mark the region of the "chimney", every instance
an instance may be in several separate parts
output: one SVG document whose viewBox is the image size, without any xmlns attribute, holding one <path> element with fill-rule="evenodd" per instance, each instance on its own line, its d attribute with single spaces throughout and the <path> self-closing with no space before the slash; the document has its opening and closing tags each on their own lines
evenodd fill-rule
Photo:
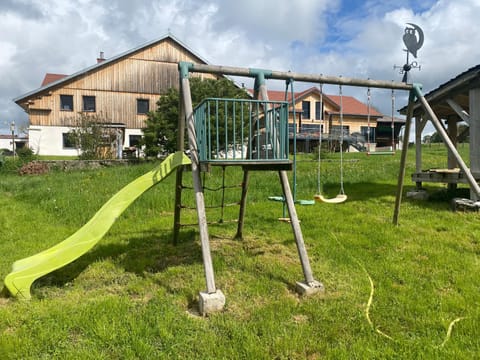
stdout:
<svg viewBox="0 0 480 360">
<path fill-rule="evenodd" d="M 104 53 L 105 52 L 101 51 L 98 58 L 97 59 L 97 64 L 102 62 L 105 61 Z"/>
</svg>

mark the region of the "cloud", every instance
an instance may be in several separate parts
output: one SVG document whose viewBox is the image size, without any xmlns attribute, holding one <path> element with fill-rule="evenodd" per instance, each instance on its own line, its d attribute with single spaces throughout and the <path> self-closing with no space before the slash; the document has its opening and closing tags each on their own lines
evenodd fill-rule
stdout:
<svg viewBox="0 0 480 360">
<path fill-rule="evenodd" d="M 294 2 L 287 0 L 267 0 L 263 1 L 251 0 L 240 1 L 232 0 L 218 1 L 218 17 L 214 21 L 214 28 L 221 32 L 226 28 L 235 28 L 246 33 L 249 41 L 255 40 L 268 41 L 274 44 L 288 44 L 294 41 L 299 41 L 309 43 L 318 43 L 320 39 L 324 37 L 326 32 L 326 12 L 335 5 L 338 1 L 298 0 Z"/>
<path fill-rule="evenodd" d="M 123 52 L 166 34 L 169 30 L 193 50 L 211 63 L 247 67 L 258 67 L 309 73 L 401 81 L 401 75 L 392 66 L 404 64 L 405 55 L 402 37 L 405 24 L 411 22 L 420 25 L 425 31 L 425 42 L 417 60 L 422 66 L 421 71 L 412 71 L 413 80 L 423 83 L 426 92 L 478 63 L 480 48 L 472 45 L 480 42 L 480 34 L 472 30 L 477 28 L 476 14 L 480 13 L 480 2 L 476 0 L 437 0 L 417 1 L 369 0 L 362 2 L 350 0 L 299 0 L 294 2 L 287 0 L 244 1 L 226 0 L 144 0 L 136 1 L 74 0 L 67 2 L 63 0 L 5 0 L 0 3 L 0 54 L 0 127 L 4 128 L 9 121 L 26 122 L 26 115 L 10 100 L 38 87 L 46 72 L 71 74 L 95 63 L 99 51 L 104 51 L 107 58 Z M 390 110 L 390 94 L 386 91 L 374 92 L 374 105 L 387 114 Z M 365 89 L 351 88 L 344 91 L 365 101 Z M 398 104 L 406 100 L 399 94 Z M 331 87 L 331 92 L 335 94 L 338 89 Z M 273 87 L 283 85 L 274 82 Z"/>
</svg>

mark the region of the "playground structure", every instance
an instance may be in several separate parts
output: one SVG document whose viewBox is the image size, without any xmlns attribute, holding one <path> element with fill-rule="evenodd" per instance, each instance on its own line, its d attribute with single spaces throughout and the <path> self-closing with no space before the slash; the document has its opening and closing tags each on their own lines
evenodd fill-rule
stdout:
<svg viewBox="0 0 480 360">
<path fill-rule="evenodd" d="M 5 278 L 5 286 L 13 296 L 28 299 L 33 281 L 73 261 L 90 249 L 101 239 L 121 213 L 140 195 L 174 171 L 176 176 L 175 210 L 173 235 L 176 240 L 180 230 L 180 220 L 184 166 L 191 163 L 191 167 L 207 291 L 200 292 L 199 307 L 203 315 L 224 309 L 225 297 L 215 284 L 211 254 L 201 172 L 207 171 L 210 166 L 241 166 L 243 170 L 242 188 L 236 238 L 242 239 L 250 171 L 277 170 L 302 268 L 304 280 L 297 282 L 296 290 L 307 296 L 324 290 L 323 284 L 314 278 L 310 264 L 287 174 L 294 166 L 289 158 L 288 139 L 288 103 L 269 101 L 266 89 L 266 80 L 270 79 L 371 88 L 391 89 L 409 91 L 405 135 L 401 156 L 393 220 L 393 224 L 398 224 L 400 207 L 403 190 L 410 129 L 414 110 L 420 106 L 432 122 L 451 154 L 458 164 L 473 193 L 480 199 L 480 188 L 424 96 L 419 85 L 387 81 L 369 80 L 289 72 L 184 63 L 179 64 L 181 98 L 180 113 L 178 124 L 178 152 L 170 156 L 155 169 L 135 180 L 111 198 L 86 225 L 66 240 L 53 247 L 33 256 L 14 262 L 11 273 Z M 255 79 L 254 99 L 207 99 L 194 109 L 191 100 L 189 77 L 191 73 L 205 73 L 221 76 L 225 75 L 250 77 Z M 183 155 L 185 133 L 187 133 L 191 160 Z"/>
<path fill-rule="evenodd" d="M 420 85 L 385 81 L 359 79 L 256 69 L 196 64 L 183 62 L 179 64 L 181 97 L 181 108 L 179 122 L 178 151 L 183 151 L 185 128 L 187 132 L 192 164 L 192 171 L 206 282 L 206 291 L 200 293 L 199 305 L 201 313 L 205 314 L 223 309 L 225 297 L 215 284 L 209 241 L 208 228 L 200 172 L 210 166 L 242 166 L 243 170 L 242 194 L 236 238 L 242 238 L 250 171 L 277 170 L 282 188 L 305 280 L 297 282 L 297 291 L 307 295 L 323 290 L 323 285 L 313 277 L 301 229 L 287 175 L 287 170 L 292 170 L 292 165 L 288 158 L 288 148 L 285 136 L 288 125 L 284 108 L 288 104 L 269 102 L 266 87 L 266 80 L 271 79 L 326 84 L 409 91 L 404 141 L 401 155 L 393 222 L 398 225 L 400 207 L 403 190 L 410 129 L 415 101 L 420 103 L 450 151 L 456 159 L 473 191 L 480 197 L 480 188 L 465 163 L 452 143 L 439 120 L 423 96 Z M 220 76 L 236 76 L 251 77 L 255 79 L 254 100 L 240 100 L 228 99 L 223 103 L 213 98 L 215 107 L 202 105 L 193 110 L 190 90 L 189 77 L 190 73 L 205 73 Z M 177 168 L 177 176 L 174 237 L 178 236 L 181 206 L 182 188 L 181 184 L 183 169 Z M 218 153 L 218 149 L 234 147 L 238 144 L 246 150 L 245 156 L 235 156 L 219 158 L 211 156 L 211 152 Z M 219 119 L 223 119 L 223 126 L 218 125 Z M 220 137 L 219 134 L 222 127 L 225 131 Z M 243 137 L 247 132 L 246 144 Z M 247 116 L 244 109 L 249 109 Z"/>
</svg>

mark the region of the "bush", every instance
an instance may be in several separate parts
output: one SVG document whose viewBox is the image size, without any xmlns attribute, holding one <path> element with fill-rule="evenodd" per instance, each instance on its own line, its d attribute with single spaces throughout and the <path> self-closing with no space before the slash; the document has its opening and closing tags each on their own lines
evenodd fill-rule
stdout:
<svg viewBox="0 0 480 360">
<path fill-rule="evenodd" d="M 36 159 L 36 157 L 32 149 L 28 147 L 24 147 L 17 149 L 17 151 L 16 152 L 18 156 L 22 163 L 24 163 L 32 161 Z"/>
</svg>

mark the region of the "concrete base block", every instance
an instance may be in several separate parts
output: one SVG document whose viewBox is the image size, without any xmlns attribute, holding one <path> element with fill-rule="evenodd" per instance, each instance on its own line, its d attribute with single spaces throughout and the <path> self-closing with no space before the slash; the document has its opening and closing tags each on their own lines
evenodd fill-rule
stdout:
<svg viewBox="0 0 480 360">
<path fill-rule="evenodd" d="M 424 190 L 413 190 L 406 193 L 407 198 L 410 198 L 416 200 L 427 200 L 429 196 L 429 194 Z"/>
<path fill-rule="evenodd" d="M 214 293 L 199 292 L 199 311 L 202 316 L 205 316 L 211 313 L 216 312 L 222 311 L 224 307 L 225 303 L 225 297 L 223 293 L 219 289 Z"/>
<path fill-rule="evenodd" d="M 296 292 L 303 296 L 309 296 L 318 293 L 322 293 L 325 291 L 324 286 L 323 284 L 315 280 L 313 282 L 306 284 L 308 283 L 302 282 L 296 282 Z"/>
<path fill-rule="evenodd" d="M 472 199 L 459 198 L 455 198 L 451 200 L 451 205 L 452 211 L 474 211 L 478 212 L 480 209 L 480 201 L 470 200 Z"/>
</svg>

